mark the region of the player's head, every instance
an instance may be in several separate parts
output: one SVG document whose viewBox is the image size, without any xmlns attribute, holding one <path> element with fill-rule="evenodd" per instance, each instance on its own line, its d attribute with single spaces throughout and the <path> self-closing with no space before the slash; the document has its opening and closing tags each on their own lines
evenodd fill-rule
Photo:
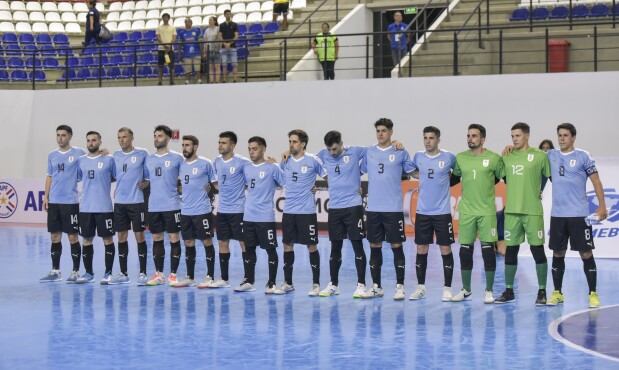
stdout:
<svg viewBox="0 0 619 370">
<path fill-rule="evenodd" d="M 154 145 L 156 149 L 161 149 L 166 148 L 172 136 L 172 130 L 168 126 L 164 125 L 157 125 L 154 131 Z"/>
<path fill-rule="evenodd" d="M 163 14 L 162 15 L 162 20 L 164 25 L 168 25 L 168 24 L 170 20 L 170 15 L 169 13 L 165 13 Z"/>
<path fill-rule="evenodd" d="M 187 30 L 191 30 L 193 23 L 191 19 L 192 18 L 187 17 L 184 21 L 185 27 Z"/>
<path fill-rule="evenodd" d="M 227 155 L 228 153 L 233 152 L 237 142 L 238 138 L 234 132 L 230 131 L 225 131 L 219 134 L 218 149 L 219 154 L 223 155 Z"/>
<path fill-rule="evenodd" d="M 530 127 L 527 123 L 519 122 L 512 126 L 511 130 L 511 134 L 513 145 L 515 149 L 524 149 L 528 148 L 528 143 L 530 131 Z"/>
<path fill-rule="evenodd" d="M 433 126 L 428 126 L 423 129 L 423 136 L 424 146 L 427 152 L 432 152 L 436 151 L 440 142 L 440 131 L 437 127 Z"/>
<path fill-rule="evenodd" d="M 94 131 L 89 131 L 86 135 L 87 147 L 88 151 L 93 154 L 99 152 L 99 150 L 101 143 L 101 136 L 98 132 Z"/>
<path fill-rule="evenodd" d="M 72 129 L 70 126 L 66 125 L 59 125 L 56 130 L 56 136 L 57 144 L 58 144 L 60 148 L 65 148 L 70 145 L 70 141 L 72 137 L 73 133 Z"/>
<path fill-rule="evenodd" d="M 224 16 L 227 22 L 229 22 L 230 21 L 232 17 L 231 14 L 231 10 L 227 9 L 224 12 Z"/>
<path fill-rule="evenodd" d="M 552 149 L 554 149 L 554 146 L 551 140 L 549 139 L 544 139 L 539 145 L 539 149 L 545 152 L 547 152 Z"/>
<path fill-rule="evenodd" d="M 122 150 L 130 149 L 132 146 L 133 138 L 134 138 L 132 129 L 131 129 L 127 127 L 123 127 L 118 130 L 118 141 L 119 145 Z"/>
<path fill-rule="evenodd" d="M 188 159 L 193 158 L 195 155 L 197 151 L 199 145 L 199 141 L 198 138 L 192 135 L 184 135 L 182 138 L 182 148 L 183 156 Z"/>
<path fill-rule="evenodd" d="M 402 21 L 402 17 L 403 17 L 401 12 L 400 11 L 396 11 L 393 16 L 396 23 L 400 23 Z"/>
<path fill-rule="evenodd" d="M 557 126 L 558 144 L 562 151 L 569 151 L 573 150 L 574 144 L 576 137 L 577 132 L 575 126 L 570 123 L 563 123 Z"/>
<path fill-rule="evenodd" d="M 467 144 L 470 149 L 478 149 L 483 146 L 486 136 L 486 130 L 484 126 L 480 124 L 470 124 L 468 128 L 467 135 Z"/>
<path fill-rule="evenodd" d="M 330 155 L 334 157 L 337 157 L 341 155 L 344 149 L 341 134 L 340 132 L 334 130 L 327 133 L 324 138 L 324 142 Z"/>
<path fill-rule="evenodd" d="M 381 118 L 374 123 L 376 131 L 376 136 L 377 140 L 380 145 L 386 145 L 390 144 L 393 131 L 393 123 L 390 119 L 386 118 Z"/>
<path fill-rule="evenodd" d="M 299 129 L 295 129 L 288 133 L 289 141 L 289 146 L 290 152 L 293 156 L 301 153 L 305 150 L 308 143 L 308 134 L 304 131 Z"/>
<path fill-rule="evenodd" d="M 266 150 L 267 146 L 266 141 L 263 137 L 255 136 L 248 139 L 248 150 L 250 159 L 254 162 L 261 162 L 264 158 L 264 154 Z"/>
</svg>

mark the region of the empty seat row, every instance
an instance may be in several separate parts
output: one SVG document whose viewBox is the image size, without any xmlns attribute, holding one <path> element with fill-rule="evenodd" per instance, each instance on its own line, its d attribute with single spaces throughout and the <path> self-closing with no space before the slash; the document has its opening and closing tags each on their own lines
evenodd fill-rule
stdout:
<svg viewBox="0 0 619 370">
<path fill-rule="evenodd" d="M 560 5 L 555 7 L 551 10 L 546 7 L 537 7 L 531 12 L 526 8 L 515 9 L 510 18 L 511 21 L 523 21 L 531 19 L 535 20 L 558 19 L 567 19 L 570 15 L 569 7 Z M 613 10 L 604 4 L 596 4 L 590 8 L 585 5 L 572 6 L 571 18 L 602 17 L 613 15 Z M 616 4 L 614 11 L 615 15 L 619 15 L 619 4 Z"/>
<path fill-rule="evenodd" d="M 223 4 L 229 6 L 229 7 L 236 3 L 253 2 L 257 0 L 162 0 L 151 0 L 149 1 L 144 0 L 135 2 L 134 1 L 118 2 L 111 2 L 108 9 L 109 12 L 117 11 L 140 10 L 164 9 L 171 8 L 179 8 Z M 292 8 L 302 8 L 306 7 L 306 0 L 292 0 L 291 5 Z M 272 0 L 262 0 L 267 2 Z"/>
<path fill-rule="evenodd" d="M 53 35 L 47 34 L 39 34 L 35 37 L 33 34 L 27 33 L 20 34 L 19 37 L 14 33 L 3 33 L 1 41 L 4 44 L 10 44 L 14 43 L 25 44 L 33 44 L 35 43 L 40 45 L 45 44 L 69 44 L 68 37 L 64 34 L 57 34 Z"/>
<path fill-rule="evenodd" d="M 83 68 L 76 71 L 75 69 L 71 69 L 62 73 L 62 77 L 56 81 L 65 82 L 68 76 L 69 81 L 90 80 L 98 80 L 100 75 L 102 79 L 114 79 L 133 78 L 135 73 L 135 67 L 126 67 L 121 71 L 120 67 L 113 67 L 108 69 L 102 68 Z M 146 66 L 138 67 L 137 74 L 137 78 L 153 78 L 158 76 L 158 70 L 156 67 Z M 184 74 L 185 70 L 183 65 L 179 64 L 174 67 L 175 74 L 180 75 Z M 169 75 L 169 70 L 167 66 L 164 66 L 164 75 Z"/>
<path fill-rule="evenodd" d="M 38 22 L 55 23 L 53 22 L 69 23 L 73 23 L 77 22 L 82 23 L 86 22 L 87 13 L 69 13 L 47 12 L 49 13 L 35 12 L 27 13 L 22 11 L 18 11 L 13 13 L 5 10 L 0 10 L 0 21 L 27 22 L 33 23 Z"/>
<path fill-rule="evenodd" d="M 64 46 L 60 45 L 57 48 L 49 44 L 45 44 L 38 47 L 33 44 L 27 44 L 22 47 L 16 44 L 9 44 L 2 47 L 0 47 L 0 53 L 4 53 L 6 55 L 22 55 L 22 54 L 27 56 L 36 54 L 43 55 L 64 55 L 67 51 L 73 56 L 73 52 L 68 45 Z"/>
<path fill-rule="evenodd" d="M 46 75 L 44 71 L 33 71 L 29 72 L 22 70 L 16 70 L 12 71 L 10 75 L 9 75 L 8 71 L 4 70 L 0 70 L 0 81 L 16 81 L 18 82 L 31 81 L 34 79 L 37 81 L 46 81 Z"/>
<path fill-rule="evenodd" d="M 168 13 L 172 18 L 210 15 L 222 15 L 225 10 L 231 10 L 233 16 L 238 13 L 249 13 L 259 11 L 271 11 L 273 8 L 273 1 L 270 0 L 263 3 L 254 1 L 245 5 L 245 3 L 236 3 L 232 5 L 224 4 L 219 6 L 209 5 L 202 7 L 198 6 L 189 8 L 163 9 L 141 10 L 116 12 L 116 11 L 108 13 L 106 17 L 106 21 L 126 21 L 156 19 L 160 19 L 163 14 Z"/>
<path fill-rule="evenodd" d="M 0 33 L 4 33 L 8 32 L 15 33 L 62 33 L 77 34 L 82 33 L 81 26 L 77 23 L 68 23 L 65 25 L 61 23 L 52 23 L 48 25 L 45 23 L 38 23 L 30 24 L 26 22 L 19 22 L 15 24 L 11 22 L 0 22 Z"/>
<path fill-rule="evenodd" d="M 41 3 L 37 1 L 30 1 L 26 2 L 18 1 L 0 1 L 0 10 L 24 11 L 27 12 L 66 12 L 85 13 L 89 11 L 86 2 L 55 2 L 49 1 Z M 96 7 L 100 12 L 104 11 L 104 7 L 103 3 L 98 2 Z"/>
<path fill-rule="evenodd" d="M 565 5 L 569 5 L 571 1 L 567 0 L 532 0 L 533 6 L 540 6 L 538 5 L 544 6 Z M 572 0 L 572 4 L 575 5 L 583 4 L 587 5 L 596 4 L 601 4 L 605 3 L 608 4 L 612 4 L 612 0 Z M 521 0 L 520 7 L 529 6 L 532 2 L 529 0 Z"/>
</svg>

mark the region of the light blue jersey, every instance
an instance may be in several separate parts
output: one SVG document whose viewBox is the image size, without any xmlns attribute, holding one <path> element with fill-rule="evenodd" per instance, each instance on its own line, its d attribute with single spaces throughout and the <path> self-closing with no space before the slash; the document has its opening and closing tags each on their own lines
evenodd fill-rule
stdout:
<svg viewBox="0 0 619 370">
<path fill-rule="evenodd" d="M 252 162 L 244 164 L 243 171 L 247 188 L 247 198 L 245 204 L 243 220 L 251 222 L 275 222 L 274 197 L 275 191 L 278 186 L 283 187 L 285 183 L 285 179 L 284 174 L 277 164 L 265 162 L 255 166 Z"/>
<path fill-rule="evenodd" d="M 111 184 L 116 177 L 116 168 L 114 160 L 111 155 L 102 155 L 100 154 L 95 157 L 90 157 L 86 155 L 79 158 L 78 164 L 77 177 L 83 184 L 80 202 L 80 212 L 87 213 L 105 213 L 113 211 L 111 195 Z"/>
<path fill-rule="evenodd" d="M 84 149 L 74 147 L 62 153 L 59 149 L 49 152 L 48 158 L 47 171 L 47 176 L 51 176 L 52 180 L 49 195 L 49 203 L 60 204 L 76 204 L 79 202 L 77 188 L 77 177 L 78 159 L 88 153 Z"/>
<path fill-rule="evenodd" d="M 218 213 L 243 213 L 245 201 L 245 179 L 243 173 L 243 168 L 244 164 L 249 163 L 249 159 L 237 154 L 227 160 L 223 160 L 221 155 L 216 158 L 214 163 L 216 172 L 219 190 Z"/>
<path fill-rule="evenodd" d="M 135 147 L 131 152 L 126 153 L 121 150 L 116 151 L 113 156 L 116 164 L 116 173 L 117 177 L 116 182 L 115 197 L 114 201 L 118 204 L 136 204 L 144 202 L 143 191 L 137 187 L 144 180 L 144 163 L 146 158 L 149 154 L 147 150 Z"/>
<path fill-rule="evenodd" d="M 342 154 L 336 158 L 329 154 L 327 149 L 321 150 L 317 155 L 322 161 L 328 176 L 329 209 L 336 209 L 347 208 L 362 205 L 362 198 L 359 192 L 361 185 L 361 180 L 360 163 L 366 152 L 366 147 L 351 146 L 345 148 Z"/>
<path fill-rule="evenodd" d="M 209 159 L 203 157 L 199 157 L 191 162 L 184 161 L 180 167 L 180 175 L 182 190 L 181 214 L 191 216 L 209 214 L 212 210 L 211 203 L 207 192 L 205 188 L 209 184 L 217 181 L 213 164 Z"/>
<path fill-rule="evenodd" d="M 361 171 L 368 174 L 368 196 L 367 211 L 374 212 L 403 212 L 403 204 L 401 179 L 403 174 L 412 172 L 415 169 L 411 160 L 409 153 L 405 150 L 397 150 L 392 146 L 385 148 L 380 148 L 377 144 L 368 148 L 365 156 L 361 162 Z"/>
<path fill-rule="evenodd" d="M 145 161 L 145 179 L 150 181 L 150 195 L 148 203 L 149 212 L 155 212 L 176 211 L 180 209 L 180 198 L 177 188 L 177 181 L 179 177 L 180 165 L 185 161 L 182 155 L 174 151 L 170 151 L 162 156 L 155 153 L 148 156 Z"/>
<path fill-rule="evenodd" d="M 315 183 L 317 175 L 324 178 L 327 174 L 323 166 L 323 162 L 313 154 L 305 153 L 302 158 L 296 159 L 290 155 L 287 161 L 281 163 L 281 167 L 285 175 L 285 196 L 286 198 L 283 212 L 289 214 L 312 214 L 316 213 L 316 206 L 314 194 L 310 191 Z"/>
<path fill-rule="evenodd" d="M 591 157 L 589 153 L 580 149 L 576 149 L 569 153 L 563 153 L 559 150 L 553 149 L 547 152 L 551 167 L 552 193 L 552 205 L 551 216 L 556 217 L 586 217 L 589 213 L 589 208 L 586 193 L 586 185 L 588 177 L 597 172 L 595 162 Z"/>
<path fill-rule="evenodd" d="M 455 164 L 455 155 L 449 151 L 440 150 L 440 152 L 434 156 L 430 156 L 424 151 L 417 152 L 413 157 L 413 166 L 419 170 L 419 191 L 417 203 L 417 213 L 425 215 L 440 215 L 451 214 L 450 191 L 450 178 L 452 170 Z"/>
</svg>

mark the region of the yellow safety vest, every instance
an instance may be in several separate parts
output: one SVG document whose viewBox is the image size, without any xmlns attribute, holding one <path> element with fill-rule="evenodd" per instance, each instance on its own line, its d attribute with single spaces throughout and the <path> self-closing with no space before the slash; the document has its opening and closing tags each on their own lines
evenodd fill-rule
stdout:
<svg viewBox="0 0 619 370">
<path fill-rule="evenodd" d="M 329 33 L 325 35 L 321 32 L 315 38 L 316 42 L 316 46 L 318 58 L 319 61 L 325 61 L 325 48 L 326 50 L 326 61 L 335 61 L 336 51 L 336 45 L 337 37 Z M 326 47 L 324 46 L 326 42 Z"/>
</svg>

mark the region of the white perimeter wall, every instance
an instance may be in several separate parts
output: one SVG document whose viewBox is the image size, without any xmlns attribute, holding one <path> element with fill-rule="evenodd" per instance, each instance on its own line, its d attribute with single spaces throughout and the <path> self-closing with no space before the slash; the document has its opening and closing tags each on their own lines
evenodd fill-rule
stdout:
<svg viewBox="0 0 619 370">
<path fill-rule="evenodd" d="M 55 148 L 55 126 L 68 123 L 74 130 L 73 146 L 85 147 L 85 135 L 88 130 L 97 130 L 103 135 L 103 145 L 111 150 L 117 150 L 116 134 L 119 127 L 127 125 L 135 130 L 136 144 L 152 151 L 152 131 L 155 125 L 164 124 L 180 129 L 181 134 L 195 134 L 201 141 L 200 154 L 212 158 L 217 155 L 218 132 L 232 129 L 239 134 L 239 153 L 246 154 L 246 143 L 249 136 L 260 135 L 266 138 L 271 155 L 277 155 L 287 147 L 287 132 L 295 127 L 305 129 L 310 136 L 309 151 L 316 152 L 323 148 L 322 138 L 327 131 L 334 129 L 341 130 L 346 144 L 370 145 L 375 142 L 373 123 L 380 117 L 390 117 L 395 123 L 395 135 L 412 152 L 423 149 L 421 128 L 429 124 L 438 126 L 443 132 L 441 147 L 456 152 L 466 149 L 466 127 L 473 122 L 484 124 L 488 130 L 487 147 L 499 151 L 510 142 L 510 126 L 519 121 L 528 122 L 532 127 L 531 142 L 536 145 L 544 138 L 556 140 L 555 128 L 558 123 L 569 121 L 575 124 L 579 130 L 577 146 L 590 151 L 594 157 L 619 157 L 616 104 L 619 97 L 619 73 L 615 72 L 389 79 L 364 80 L 288 82 L 160 87 L 83 89 L 46 91 L 0 91 L 1 130 L 2 134 L 0 178 L 39 178 L 45 175 L 47 153 Z M 174 150 L 180 151 L 180 141 L 170 144 Z"/>
</svg>

